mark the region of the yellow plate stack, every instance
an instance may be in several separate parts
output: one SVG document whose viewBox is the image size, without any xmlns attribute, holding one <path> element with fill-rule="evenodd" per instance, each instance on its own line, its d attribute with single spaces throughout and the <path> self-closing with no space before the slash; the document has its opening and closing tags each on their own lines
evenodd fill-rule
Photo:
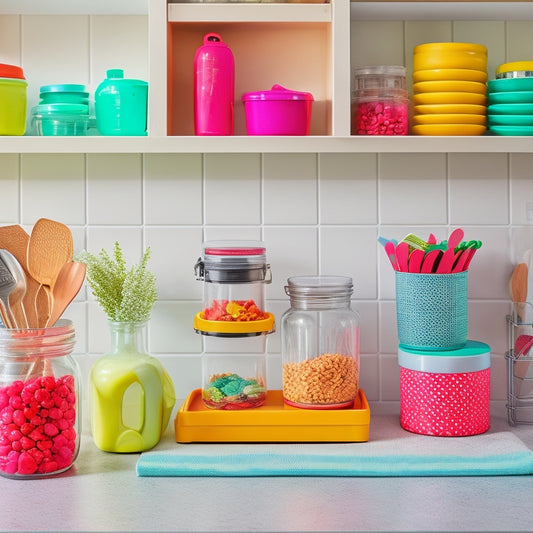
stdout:
<svg viewBox="0 0 533 533">
<path fill-rule="evenodd" d="M 419 135 L 481 135 L 486 131 L 487 49 L 481 44 L 447 42 L 449 43 L 429 43 L 418 45 L 414 49 L 413 94 L 414 111 L 412 133 Z"/>
</svg>

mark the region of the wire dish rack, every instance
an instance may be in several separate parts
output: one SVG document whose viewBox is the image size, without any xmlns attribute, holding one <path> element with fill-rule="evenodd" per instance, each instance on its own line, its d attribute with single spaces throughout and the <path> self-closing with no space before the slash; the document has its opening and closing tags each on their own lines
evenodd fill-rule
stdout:
<svg viewBox="0 0 533 533">
<path fill-rule="evenodd" d="M 508 398 L 507 403 L 508 421 L 510 425 L 533 424 L 533 306 L 529 303 L 514 303 L 512 313 L 507 316 L 508 326 L 508 350 L 506 354 L 508 373 Z"/>
</svg>

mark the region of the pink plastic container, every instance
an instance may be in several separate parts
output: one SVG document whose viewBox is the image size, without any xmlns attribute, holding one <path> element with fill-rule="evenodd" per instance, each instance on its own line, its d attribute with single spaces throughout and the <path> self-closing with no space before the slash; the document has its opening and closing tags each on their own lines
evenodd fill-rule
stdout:
<svg viewBox="0 0 533 533">
<path fill-rule="evenodd" d="M 242 97 L 245 109 L 247 131 L 249 135 L 294 135 L 301 136 L 309 134 L 310 128 L 313 97 L 311 93 L 288 90 L 280 85 L 274 85 L 271 90 L 245 93 Z"/>
<path fill-rule="evenodd" d="M 217 33 L 209 33 L 204 36 L 203 45 L 197 49 L 194 60 L 194 107 L 195 129 L 196 135 L 233 135 L 234 125 L 234 102 L 235 68 L 233 54 L 227 45 Z"/>
<path fill-rule="evenodd" d="M 400 425 L 406 430 L 420 434 L 438 436 L 466 436 L 480 434 L 486 432 L 490 426 L 490 346 L 476 341 L 467 341 L 465 347 L 459 350 L 433 351 L 417 351 L 406 348 L 401 345 L 398 352 L 400 369 Z"/>
</svg>

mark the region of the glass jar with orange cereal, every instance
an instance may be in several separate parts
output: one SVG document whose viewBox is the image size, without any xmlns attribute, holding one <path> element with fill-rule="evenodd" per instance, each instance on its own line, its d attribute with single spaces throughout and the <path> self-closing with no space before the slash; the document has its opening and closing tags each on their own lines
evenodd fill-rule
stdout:
<svg viewBox="0 0 533 533">
<path fill-rule="evenodd" d="M 350 300 L 353 290 L 352 278 L 337 276 L 298 276 L 289 278 L 285 290 L 289 297 L 291 308 L 285 312 L 281 319 L 283 395 L 285 403 L 295 407 L 313 409 L 335 409 L 351 407 L 357 395 L 359 386 L 359 314 L 350 308 Z"/>
</svg>

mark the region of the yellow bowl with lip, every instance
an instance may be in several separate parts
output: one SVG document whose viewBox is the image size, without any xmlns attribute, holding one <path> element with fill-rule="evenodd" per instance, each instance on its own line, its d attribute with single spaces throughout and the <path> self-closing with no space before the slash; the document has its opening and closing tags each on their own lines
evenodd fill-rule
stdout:
<svg viewBox="0 0 533 533">
<path fill-rule="evenodd" d="M 474 124 L 430 124 L 428 125 L 416 125 L 412 127 L 412 133 L 416 135 L 448 136 L 478 136 L 483 134 L 486 130 L 486 126 Z"/>
<path fill-rule="evenodd" d="M 487 55 L 487 48 L 483 45 L 475 43 L 453 42 L 431 42 L 421 44 L 414 47 L 414 53 L 433 53 L 435 54 L 468 52 Z"/>
<path fill-rule="evenodd" d="M 485 115 L 477 114 L 455 114 L 451 113 L 439 114 L 435 113 L 435 114 L 414 115 L 412 119 L 414 125 L 439 124 L 469 124 L 486 125 L 487 121 L 487 117 Z"/>
<path fill-rule="evenodd" d="M 512 62 L 502 64 L 497 67 L 496 72 L 496 77 L 505 73 L 514 72 L 533 72 L 533 61 L 518 61 Z"/>
<path fill-rule="evenodd" d="M 439 68 L 434 69 L 414 71 L 412 77 L 414 83 L 430 81 L 468 81 L 484 83 L 488 80 L 488 76 L 486 72 L 480 70 L 452 68 Z"/>
<path fill-rule="evenodd" d="M 418 82 L 413 84 L 413 90 L 415 94 L 423 93 L 448 92 L 462 92 L 486 95 L 487 87 L 485 83 L 470 81 L 448 81 L 440 80 L 438 81 L 434 81 Z"/>
<path fill-rule="evenodd" d="M 437 69 L 458 69 L 479 70 L 483 72 L 487 72 L 487 56 L 472 52 L 443 53 L 443 54 L 425 53 L 415 53 L 413 57 L 413 70 L 417 71 Z"/>
<path fill-rule="evenodd" d="M 486 106 L 470 104 L 436 104 L 432 105 L 414 105 L 414 113 L 419 115 L 430 114 L 470 114 L 485 115 L 487 110 Z"/>
<path fill-rule="evenodd" d="M 485 95 L 465 92 L 438 92 L 434 93 L 422 93 L 413 95 L 412 100 L 415 105 L 447 104 L 463 104 L 486 105 L 487 101 L 487 97 Z"/>
</svg>

